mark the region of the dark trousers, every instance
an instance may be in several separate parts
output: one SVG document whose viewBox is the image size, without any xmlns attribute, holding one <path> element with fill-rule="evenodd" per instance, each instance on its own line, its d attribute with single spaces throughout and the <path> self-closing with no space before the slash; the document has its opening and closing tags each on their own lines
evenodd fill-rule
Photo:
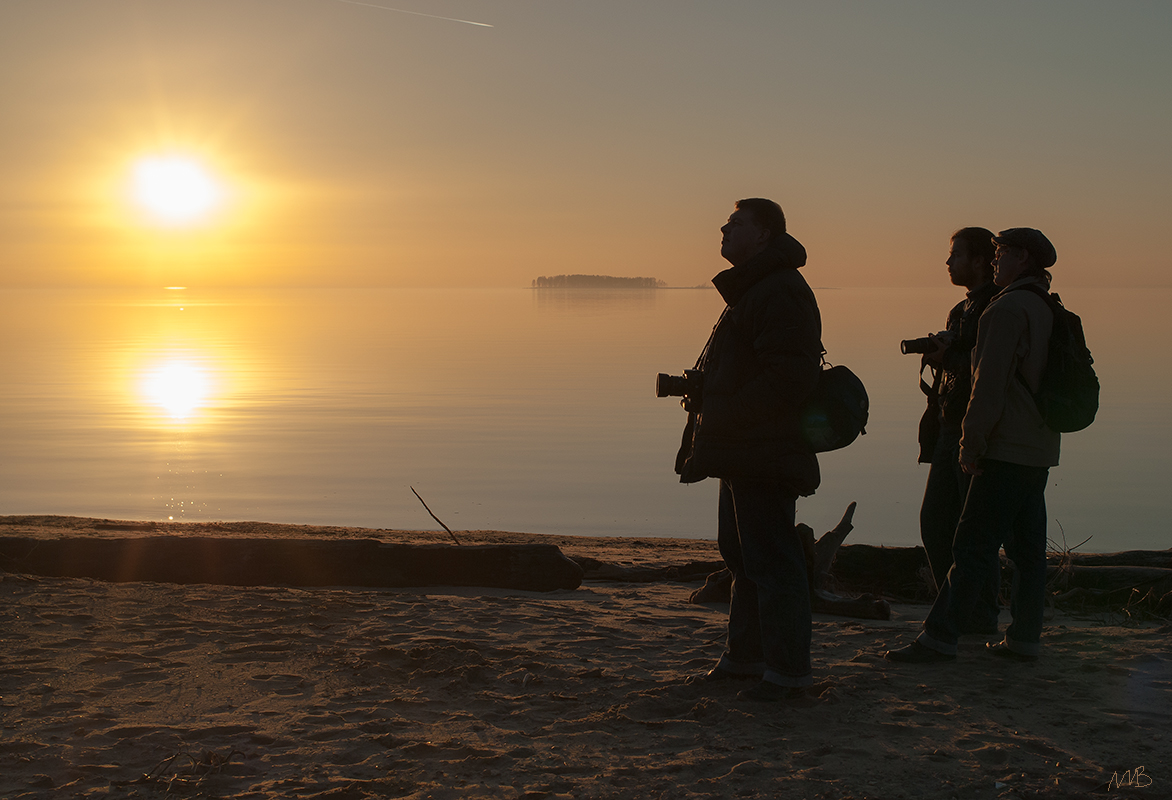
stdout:
<svg viewBox="0 0 1172 800">
<path fill-rule="evenodd" d="M 971 477 L 959 467 L 959 430 L 942 428 L 934 449 L 920 514 L 921 536 L 937 590 L 940 590 L 953 563 L 953 548 L 956 531 L 969 489 Z M 998 627 L 1000 580 L 1000 568 L 990 574 L 990 580 L 973 607 L 973 618 L 962 621 L 961 633 L 995 633 Z"/>
<path fill-rule="evenodd" d="M 809 686 L 812 682 L 810 659 L 811 635 L 811 608 L 804 550 L 795 528 L 796 497 L 785 491 L 777 482 L 746 479 L 721 479 L 719 499 L 718 542 L 722 557 L 734 577 L 729 617 L 727 649 L 722 659 L 722 667 L 743 673 L 760 672 L 765 680 L 789 687 Z"/>
<path fill-rule="evenodd" d="M 999 550 L 1002 545 L 1014 568 L 1010 607 L 1012 620 L 1004 639 L 1010 649 L 1026 655 L 1035 655 L 1039 652 L 1045 599 L 1047 524 L 1044 494 L 1049 468 L 1027 466 L 985 459 L 981 464 L 984 473 L 973 477 L 954 540 L 954 562 L 925 622 L 919 641 L 941 652 L 955 653 L 962 622 L 971 618 L 991 575 L 1000 569 Z"/>
</svg>

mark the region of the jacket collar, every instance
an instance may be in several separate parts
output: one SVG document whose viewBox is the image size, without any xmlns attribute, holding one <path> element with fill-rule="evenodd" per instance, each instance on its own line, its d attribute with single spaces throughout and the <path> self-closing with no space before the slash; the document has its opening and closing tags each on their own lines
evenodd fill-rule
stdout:
<svg viewBox="0 0 1172 800">
<path fill-rule="evenodd" d="M 976 299 L 984 296 L 989 297 L 1001 290 L 990 280 L 973 290 L 966 292 L 966 298 L 971 299 Z"/>
<path fill-rule="evenodd" d="M 1023 286 L 1030 284 L 1035 284 L 1049 293 L 1049 286 L 1043 278 L 1031 275 L 1019 278 L 996 293 L 995 297 L 999 297 L 1011 291 Z"/>
<path fill-rule="evenodd" d="M 774 239 L 765 250 L 744 264 L 732 267 L 721 272 L 712 279 L 713 284 L 729 306 L 735 306 L 752 287 L 768 275 L 783 269 L 798 269 L 806 264 L 806 250 L 798 241 L 788 234 L 782 234 Z"/>
</svg>

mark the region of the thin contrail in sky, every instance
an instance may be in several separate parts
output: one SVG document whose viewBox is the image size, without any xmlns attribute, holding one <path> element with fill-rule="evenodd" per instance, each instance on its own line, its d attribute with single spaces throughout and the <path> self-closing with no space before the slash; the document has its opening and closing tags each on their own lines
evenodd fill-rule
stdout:
<svg viewBox="0 0 1172 800">
<path fill-rule="evenodd" d="M 351 0 L 336 0 L 340 2 L 402 13 L 443 20 L 458 22 L 471 25 L 490 28 L 495 27 L 490 24 L 461 19 L 442 16 L 407 10 Z"/>
</svg>

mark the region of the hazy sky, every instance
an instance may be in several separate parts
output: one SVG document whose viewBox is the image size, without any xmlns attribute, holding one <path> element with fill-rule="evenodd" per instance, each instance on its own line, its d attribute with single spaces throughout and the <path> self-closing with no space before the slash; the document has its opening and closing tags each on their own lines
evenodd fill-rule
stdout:
<svg viewBox="0 0 1172 800">
<path fill-rule="evenodd" d="M 0 0 L 0 280 L 3 284 L 526 285 L 537 275 L 577 272 L 656 276 L 678 286 L 702 283 L 719 269 L 718 229 L 738 197 L 766 195 L 779 201 L 811 256 L 806 276 L 817 286 L 941 285 L 949 233 L 964 225 L 1041 227 L 1057 247 L 1056 285 L 1172 285 L 1168 239 L 1172 194 L 1172 2 L 1045 0 L 1002 2 L 757 2 L 678 0 L 393 0 L 383 4 L 415 15 L 332 0 Z M 183 154 L 200 159 L 228 192 L 226 203 L 195 228 L 160 228 L 130 208 L 126 189 L 135 159 L 154 154 Z"/>
</svg>

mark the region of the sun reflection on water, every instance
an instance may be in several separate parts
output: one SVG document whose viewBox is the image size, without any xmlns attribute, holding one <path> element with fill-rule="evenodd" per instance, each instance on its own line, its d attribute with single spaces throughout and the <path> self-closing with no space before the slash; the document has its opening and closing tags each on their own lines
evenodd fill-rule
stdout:
<svg viewBox="0 0 1172 800">
<path fill-rule="evenodd" d="M 141 395 L 149 402 L 160 407 L 173 419 L 186 420 L 208 401 L 210 394 L 211 382 L 206 370 L 189 360 L 181 358 L 172 358 L 157 364 L 148 370 L 141 383 Z"/>
</svg>

